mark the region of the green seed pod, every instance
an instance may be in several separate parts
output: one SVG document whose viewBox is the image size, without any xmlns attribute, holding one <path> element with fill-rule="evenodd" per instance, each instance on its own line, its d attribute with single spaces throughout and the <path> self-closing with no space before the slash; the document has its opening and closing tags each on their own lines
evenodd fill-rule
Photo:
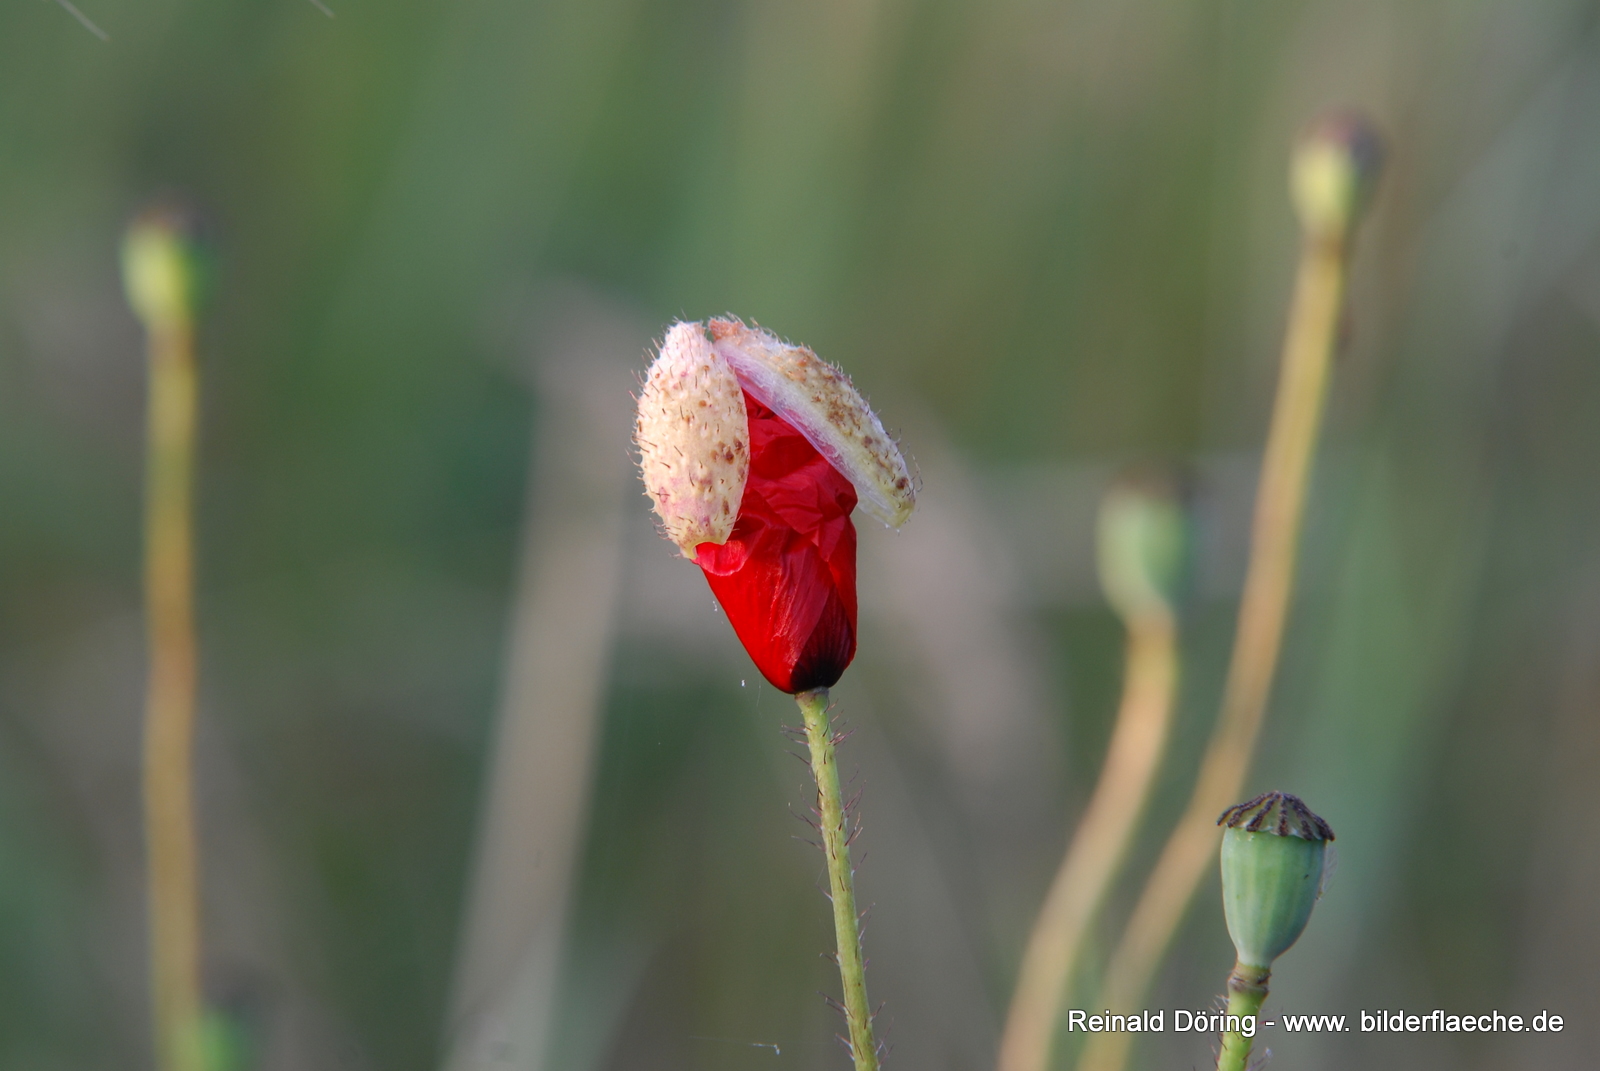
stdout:
<svg viewBox="0 0 1600 1071">
<path fill-rule="evenodd" d="M 1188 573 L 1191 539 L 1189 518 L 1179 486 L 1168 478 L 1148 474 L 1122 478 L 1107 492 L 1099 511 L 1097 540 L 1099 577 L 1107 600 L 1124 619 L 1134 619 L 1154 613 L 1172 613 Z"/>
<path fill-rule="evenodd" d="M 1300 937 L 1319 894 L 1324 868 L 1326 844 L 1335 837 L 1328 825 L 1294 796 L 1273 791 L 1224 811 L 1217 824 L 1226 826 L 1220 851 L 1225 918 L 1240 964 L 1266 969 Z"/>
<path fill-rule="evenodd" d="M 1375 127 L 1362 116 L 1342 112 L 1320 119 L 1301 140 L 1291 163 L 1291 193 L 1300 221 L 1308 236 L 1316 239 L 1342 241 L 1353 229 L 1372 198 L 1384 155 L 1382 142 Z"/>
<path fill-rule="evenodd" d="M 147 208 L 132 221 L 125 235 L 122 248 L 122 265 L 125 290 L 131 307 L 147 328 L 185 324 L 193 320 L 200 302 L 204 272 L 193 213 L 181 207 L 163 203 Z"/>
</svg>

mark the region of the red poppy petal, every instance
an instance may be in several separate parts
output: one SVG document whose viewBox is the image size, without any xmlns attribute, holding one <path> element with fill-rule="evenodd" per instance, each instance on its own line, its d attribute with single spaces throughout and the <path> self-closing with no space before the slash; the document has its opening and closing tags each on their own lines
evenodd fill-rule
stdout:
<svg viewBox="0 0 1600 1071">
<path fill-rule="evenodd" d="M 857 503 L 854 488 L 791 426 L 746 393 L 751 463 L 737 522 L 726 544 L 699 544 L 696 556 L 718 601 L 759 670 L 776 688 L 792 693 L 834 685 L 853 658 L 856 644 L 855 531 L 849 515 Z"/>
</svg>

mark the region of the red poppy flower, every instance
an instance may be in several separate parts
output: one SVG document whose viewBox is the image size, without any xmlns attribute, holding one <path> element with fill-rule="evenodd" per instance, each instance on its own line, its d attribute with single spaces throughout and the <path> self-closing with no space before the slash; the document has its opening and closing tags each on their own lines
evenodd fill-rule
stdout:
<svg viewBox="0 0 1600 1071">
<path fill-rule="evenodd" d="M 891 525 L 903 524 L 913 505 L 913 488 L 899 451 L 845 376 L 810 352 L 736 321 L 713 320 L 710 344 L 699 324 L 676 324 L 668 333 L 641 393 L 637 435 L 644 481 L 667 534 L 701 568 L 740 639 L 764 676 L 782 691 L 794 693 L 832 686 L 852 660 L 856 650 L 855 531 L 850 515 L 858 502 Z"/>
<path fill-rule="evenodd" d="M 794 428 L 746 392 L 750 458 L 749 472 L 732 534 L 724 544 L 700 543 L 696 559 L 740 640 L 765 678 L 780 690 L 791 694 L 835 684 L 856 654 L 856 532 L 849 516 L 858 502 L 854 487 Z"/>
</svg>

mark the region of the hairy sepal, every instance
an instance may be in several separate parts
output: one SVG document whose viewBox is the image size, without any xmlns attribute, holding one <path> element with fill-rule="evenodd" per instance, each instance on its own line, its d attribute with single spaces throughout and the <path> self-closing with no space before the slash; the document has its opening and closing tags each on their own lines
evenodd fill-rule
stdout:
<svg viewBox="0 0 1600 1071">
<path fill-rule="evenodd" d="M 733 367 L 710 345 L 699 323 L 676 323 L 666 333 L 657 356 L 649 368 L 639 399 L 636 438 L 644 484 L 667 537 L 678 546 L 685 557 L 694 561 L 699 544 L 725 544 L 734 529 L 749 470 L 749 433 L 743 393 Z"/>
<path fill-rule="evenodd" d="M 715 319 L 709 322 L 714 352 L 730 366 L 745 390 L 804 436 L 825 460 L 853 485 L 863 510 L 892 528 L 899 528 L 909 517 L 915 505 L 915 489 L 902 454 L 877 417 L 845 374 L 807 348 L 789 345 L 763 329 L 748 327 L 741 321 Z"/>
</svg>

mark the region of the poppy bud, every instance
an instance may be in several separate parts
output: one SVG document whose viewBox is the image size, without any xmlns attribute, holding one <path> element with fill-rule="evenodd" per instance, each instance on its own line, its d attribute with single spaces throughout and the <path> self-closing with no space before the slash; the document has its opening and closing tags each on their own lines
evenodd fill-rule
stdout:
<svg viewBox="0 0 1600 1071">
<path fill-rule="evenodd" d="M 1171 614 L 1178 599 L 1189 564 L 1190 524 L 1178 492 L 1167 480 L 1122 479 L 1107 492 L 1098 515 L 1097 545 L 1099 576 L 1107 600 L 1124 620 L 1136 620 L 1154 614 Z"/>
<path fill-rule="evenodd" d="M 1375 126 L 1356 113 L 1337 113 L 1320 120 L 1303 137 L 1291 160 L 1291 193 L 1302 225 L 1309 236 L 1326 240 L 1343 240 L 1355 225 L 1371 199 L 1382 164 L 1383 146 Z"/>
<path fill-rule="evenodd" d="M 1240 964 L 1265 970 L 1298 939 L 1305 927 L 1320 891 L 1327 843 L 1335 839 L 1331 828 L 1296 796 L 1272 791 L 1224 811 L 1217 824 L 1226 825 L 1221 850 L 1224 913 Z"/>
<path fill-rule="evenodd" d="M 123 241 L 122 260 L 124 283 L 130 306 L 147 328 L 157 328 L 190 323 L 199 304 L 202 271 L 195 222 L 190 211 L 171 205 L 158 205 L 144 211 L 130 224 Z"/>
<path fill-rule="evenodd" d="M 855 531 L 850 515 L 860 498 L 887 524 L 903 524 L 915 503 L 912 484 L 898 449 L 845 375 L 810 352 L 736 320 L 713 320 L 709 344 L 699 324 L 676 324 L 670 329 L 641 394 L 637 432 L 644 480 L 668 535 L 702 570 L 741 641 L 766 679 L 787 693 L 832 686 L 852 660 L 856 648 Z"/>
</svg>

